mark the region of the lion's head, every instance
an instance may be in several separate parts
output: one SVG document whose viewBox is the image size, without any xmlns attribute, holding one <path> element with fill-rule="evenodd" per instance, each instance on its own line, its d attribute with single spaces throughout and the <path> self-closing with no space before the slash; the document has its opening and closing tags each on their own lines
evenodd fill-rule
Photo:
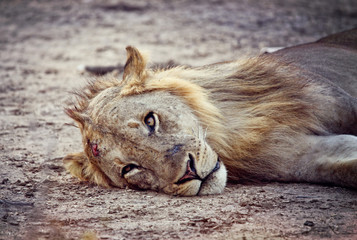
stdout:
<svg viewBox="0 0 357 240">
<path fill-rule="evenodd" d="M 112 78 L 103 78 L 89 84 L 79 95 L 78 102 L 66 110 L 67 114 L 77 122 L 81 130 L 84 148 L 84 153 L 70 154 L 64 158 L 66 168 L 74 175 L 82 179 L 106 186 L 128 187 L 138 189 L 150 189 L 176 195 L 199 195 L 220 193 L 225 186 L 227 175 L 225 167 L 218 157 L 217 142 L 222 141 L 220 116 L 219 112 L 209 101 L 203 89 L 197 85 L 175 76 L 171 76 L 169 71 L 154 71 L 146 69 L 146 61 L 135 48 L 127 47 L 128 57 L 124 72 L 122 81 Z"/>
</svg>

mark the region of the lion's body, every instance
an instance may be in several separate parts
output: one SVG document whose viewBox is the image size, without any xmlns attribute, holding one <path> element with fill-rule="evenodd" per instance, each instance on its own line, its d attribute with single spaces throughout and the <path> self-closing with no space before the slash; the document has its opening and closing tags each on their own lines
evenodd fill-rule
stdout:
<svg viewBox="0 0 357 240">
<path fill-rule="evenodd" d="M 121 158 L 129 158 L 125 151 L 130 151 L 132 155 L 150 158 L 162 159 L 161 152 L 178 152 L 186 148 L 182 139 L 189 134 L 195 135 L 200 128 L 207 132 L 205 137 L 200 136 L 191 144 L 205 145 L 203 152 L 208 154 L 210 161 L 200 160 L 200 151 L 192 155 L 192 148 L 187 145 L 186 160 L 188 151 L 191 160 L 204 167 L 211 161 L 207 174 L 200 174 L 215 177 L 208 185 L 221 187 L 220 179 L 223 173 L 216 174 L 215 160 L 215 152 L 227 167 L 229 179 L 236 181 L 300 181 L 320 183 L 329 183 L 357 188 L 357 51 L 354 43 L 357 39 L 357 29 L 347 33 L 323 39 L 318 42 L 285 49 L 249 59 L 215 64 L 197 68 L 179 67 L 170 69 L 151 71 L 144 70 L 145 64 L 139 53 L 133 50 L 129 55 L 123 82 L 119 83 L 103 80 L 89 88 L 90 93 L 82 96 L 79 107 L 69 110 L 68 114 L 82 125 L 82 134 L 87 136 L 92 134 L 86 125 L 93 120 L 99 126 L 111 125 L 110 113 L 114 108 L 107 107 L 111 101 L 117 101 L 116 108 L 127 108 L 131 104 L 130 100 L 138 97 L 133 110 L 144 104 L 146 95 L 149 106 L 142 107 L 154 112 L 172 105 L 179 104 L 174 113 L 177 119 L 180 112 L 190 118 L 200 126 L 195 130 L 196 126 L 180 123 L 175 134 L 162 138 L 159 131 L 156 138 L 148 135 L 152 142 L 163 146 L 167 144 L 172 146 L 160 151 L 158 146 L 154 147 L 156 154 L 148 153 L 137 155 L 129 145 L 119 145 Z M 89 179 L 72 169 L 80 168 L 74 162 L 71 154 L 66 160 L 69 169 L 76 176 Z M 136 133 L 121 132 L 121 141 L 140 141 Z M 186 191 L 183 195 L 215 193 L 216 190 L 201 191 L 202 186 L 191 192 Z M 100 167 L 101 163 L 92 162 L 105 175 L 115 182 L 108 172 L 110 168 Z M 144 149 L 150 145 L 144 141 L 137 145 L 134 149 Z M 166 105 L 161 105 L 160 99 L 153 100 L 156 93 L 159 98 L 167 99 Z M 139 128 L 139 123 L 128 122 L 129 128 Z M 162 123 L 166 122 L 167 112 L 158 117 Z M 100 139 L 106 138 L 105 131 L 100 130 Z M 177 192 L 164 188 L 165 192 L 181 194 L 181 190 Z M 160 186 L 146 188 L 162 190 Z M 162 161 L 156 160 L 162 164 L 168 164 L 167 160 Z M 122 99 L 129 99 L 123 106 Z M 181 175 L 185 172 L 180 165 Z M 160 96 L 162 91 L 169 94 Z M 85 157 L 81 155 L 81 161 L 85 161 Z M 100 182 L 106 182 L 105 177 Z M 110 145 L 115 145 L 113 140 Z M 150 106 L 150 102 L 156 103 Z"/>
<path fill-rule="evenodd" d="M 279 180 L 290 181 L 277 169 L 282 169 L 287 172 L 293 168 L 296 156 L 307 149 L 298 149 L 299 142 L 306 143 L 306 138 L 313 135 L 322 136 L 340 134 L 350 134 L 357 135 L 357 74 L 357 51 L 344 47 L 313 43 L 308 45 L 282 50 L 276 53 L 236 62 L 222 63 L 188 71 L 188 73 L 178 71 L 177 75 L 193 82 L 208 90 L 211 98 L 224 117 L 225 135 L 230 137 L 230 152 L 224 161 L 228 169 L 230 178 L 238 180 L 246 179 L 253 180 Z"/>
</svg>

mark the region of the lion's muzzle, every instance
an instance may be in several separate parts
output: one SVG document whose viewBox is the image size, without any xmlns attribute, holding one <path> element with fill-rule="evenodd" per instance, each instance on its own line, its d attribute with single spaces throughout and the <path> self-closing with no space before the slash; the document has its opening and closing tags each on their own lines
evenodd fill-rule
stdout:
<svg viewBox="0 0 357 240">
<path fill-rule="evenodd" d="M 189 154 L 189 159 L 186 164 L 186 170 L 185 174 L 174 184 L 182 184 L 189 181 L 194 180 L 199 180 L 203 182 L 207 179 L 208 179 L 210 175 L 219 170 L 221 165 L 220 162 L 219 158 L 218 158 L 215 166 L 209 174 L 203 178 L 200 177 L 197 173 L 197 171 L 195 165 L 195 160 L 192 154 Z"/>
<path fill-rule="evenodd" d="M 186 170 L 185 174 L 175 183 L 178 184 L 182 184 L 188 181 L 196 179 L 201 180 L 202 180 L 198 175 L 196 170 L 194 158 L 192 154 L 189 154 L 189 160 L 187 161 Z"/>
</svg>

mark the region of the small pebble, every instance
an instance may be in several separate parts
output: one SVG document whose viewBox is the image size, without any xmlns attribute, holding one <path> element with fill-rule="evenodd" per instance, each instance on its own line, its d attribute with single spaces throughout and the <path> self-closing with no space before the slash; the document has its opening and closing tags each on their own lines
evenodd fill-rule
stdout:
<svg viewBox="0 0 357 240">
<path fill-rule="evenodd" d="M 305 226 L 313 227 L 315 224 L 311 221 L 307 221 L 304 223 L 304 227 Z"/>
</svg>

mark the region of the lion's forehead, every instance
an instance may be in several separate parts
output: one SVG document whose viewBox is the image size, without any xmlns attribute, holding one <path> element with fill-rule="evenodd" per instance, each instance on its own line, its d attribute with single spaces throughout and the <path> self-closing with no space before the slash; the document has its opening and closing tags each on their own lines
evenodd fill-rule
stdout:
<svg viewBox="0 0 357 240">
<path fill-rule="evenodd" d="M 96 123 L 103 122 L 111 123 L 110 119 L 117 121 L 123 122 L 131 118 L 139 118 L 151 111 L 164 113 L 167 115 L 178 115 L 177 113 L 185 111 L 187 112 L 188 108 L 180 98 L 164 91 L 154 91 L 135 95 L 120 97 L 120 89 L 116 87 L 112 87 L 103 91 L 94 98 L 90 103 L 88 107 L 88 111 L 89 117 Z"/>
</svg>

